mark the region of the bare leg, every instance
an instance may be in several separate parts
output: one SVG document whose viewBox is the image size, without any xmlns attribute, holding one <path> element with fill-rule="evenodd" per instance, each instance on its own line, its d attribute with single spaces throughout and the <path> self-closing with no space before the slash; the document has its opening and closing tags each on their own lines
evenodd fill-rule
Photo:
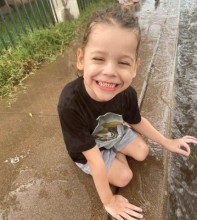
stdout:
<svg viewBox="0 0 197 220">
<path fill-rule="evenodd" d="M 118 152 L 116 156 L 112 162 L 111 166 L 108 172 L 108 177 L 110 184 L 120 187 L 124 187 L 125 186 L 129 183 L 132 178 L 133 174 L 129 166 L 125 155 L 121 153 Z"/>
<path fill-rule="evenodd" d="M 117 186 L 122 187 L 126 186 L 131 180 L 133 176 L 133 174 L 128 164 L 126 157 L 126 155 L 131 157 L 135 159 L 135 160 L 142 161 L 146 158 L 149 152 L 149 148 L 144 140 L 141 135 L 137 135 L 137 137 L 132 141 L 124 148 L 119 152 L 118 152 L 116 156 L 112 162 L 111 166 L 108 172 L 108 176 L 109 182 L 113 185 Z"/>
<path fill-rule="evenodd" d="M 134 140 L 129 143 L 126 147 L 121 150 L 122 153 L 135 159 L 135 160 L 142 161 L 148 156 L 149 150 L 149 149 L 146 143 L 142 137 L 141 135 L 138 135 Z"/>
</svg>

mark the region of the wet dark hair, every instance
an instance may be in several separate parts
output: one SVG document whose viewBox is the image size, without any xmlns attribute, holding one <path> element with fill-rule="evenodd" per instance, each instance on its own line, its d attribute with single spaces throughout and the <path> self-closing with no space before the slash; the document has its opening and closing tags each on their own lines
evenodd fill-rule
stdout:
<svg viewBox="0 0 197 220">
<path fill-rule="evenodd" d="M 136 51 L 136 57 L 138 56 L 138 52 L 141 39 L 141 33 L 138 20 L 138 17 L 127 8 L 123 7 L 119 4 L 118 4 L 106 9 L 97 11 L 93 13 L 85 29 L 85 30 L 82 43 L 83 50 L 88 42 L 89 37 L 91 33 L 92 28 L 97 24 L 101 24 L 118 25 L 121 27 L 133 30 L 136 35 L 138 42 L 137 48 Z"/>
</svg>

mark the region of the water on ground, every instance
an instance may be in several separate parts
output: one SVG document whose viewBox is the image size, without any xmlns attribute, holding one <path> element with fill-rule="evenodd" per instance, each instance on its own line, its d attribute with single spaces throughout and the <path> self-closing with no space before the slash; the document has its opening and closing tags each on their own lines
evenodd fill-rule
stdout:
<svg viewBox="0 0 197 220">
<path fill-rule="evenodd" d="M 197 2 L 192 0 L 188 0 L 186 1 L 181 1 L 180 12 L 180 33 L 178 42 L 177 65 L 177 71 L 175 83 L 175 101 L 172 131 L 173 138 L 187 135 L 197 136 Z M 169 211 L 168 220 L 193 220 L 197 219 L 197 174 L 197 150 L 196 146 L 190 145 L 192 151 L 193 159 L 188 159 L 179 155 L 174 155 L 172 159 L 172 169 L 170 175 L 170 188 Z"/>
</svg>

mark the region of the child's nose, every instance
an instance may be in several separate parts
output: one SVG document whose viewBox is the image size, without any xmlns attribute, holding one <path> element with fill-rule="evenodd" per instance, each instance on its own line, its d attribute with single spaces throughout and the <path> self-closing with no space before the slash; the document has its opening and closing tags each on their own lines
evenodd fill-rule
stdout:
<svg viewBox="0 0 197 220">
<path fill-rule="evenodd" d="M 115 63 L 109 62 L 107 63 L 106 64 L 104 70 L 104 74 L 111 76 L 115 76 L 117 72 L 117 68 Z"/>
</svg>

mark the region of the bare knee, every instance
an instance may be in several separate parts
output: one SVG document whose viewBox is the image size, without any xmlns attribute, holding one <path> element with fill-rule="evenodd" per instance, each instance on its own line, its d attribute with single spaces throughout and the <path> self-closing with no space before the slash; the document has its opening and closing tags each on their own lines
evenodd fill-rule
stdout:
<svg viewBox="0 0 197 220">
<path fill-rule="evenodd" d="M 145 141 L 141 135 L 137 135 L 137 137 L 129 143 L 126 147 L 121 150 L 122 153 L 131 157 L 138 161 L 142 161 L 145 160 L 149 153 L 149 149 Z"/>
<path fill-rule="evenodd" d="M 132 171 L 128 168 L 123 170 L 122 170 L 117 179 L 117 181 L 115 185 L 119 187 L 123 187 L 127 185 L 128 185 L 128 184 L 131 180 L 133 176 L 133 175 Z"/>
<path fill-rule="evenodd" d="M 145 160 L 149 153 L 149 149 L 148 145 L 144 142 L 140 143 L 140 147 L 139 145 L 140 149 L 140 152 L 135 159 L 138 161 L 142 161 Z"/>
</svg>

